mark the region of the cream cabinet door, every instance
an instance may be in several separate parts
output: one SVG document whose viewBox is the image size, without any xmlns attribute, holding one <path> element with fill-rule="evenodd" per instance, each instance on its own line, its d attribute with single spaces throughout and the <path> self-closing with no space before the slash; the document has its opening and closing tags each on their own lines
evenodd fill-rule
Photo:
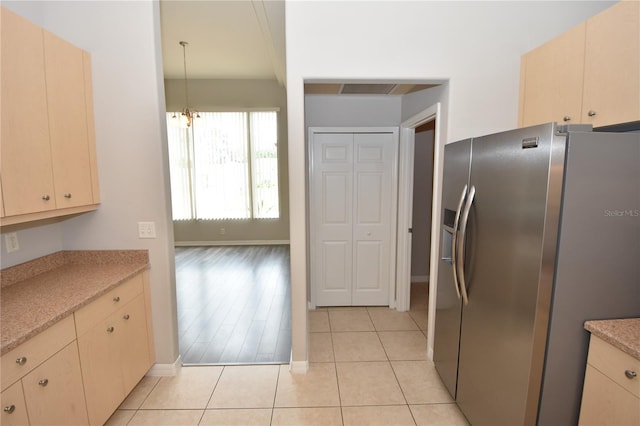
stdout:
<svg viewBox="0 0 640 426">
<path fill-rule="evenodd" d="M 18 381 L 0 394 L 0 396 L 2 411 L 0 414 L 0 424 L 7 426 L 21 426 L 28 425 L 28 418 L 21 381 Z"/>
<path fill-rule="evenodd" d="M 394 225 L 396 202 L 395 195 L 398 133 L 372 130 L 359 132 L 342 132 L 320 131 L 312 133 L 311 140 L 310 220 L 311 226 L 311 272 L 312 304 L 318 306 L 345 306 L 390 305 L 389 293 L 392 280 L 395 240 Z"/>
<path fill-rule="evenodd" d="M 586 21 L 586 44 L 582 122 L 598 126 L 640 120 L 640 1 L 622 1 Z"/>
<path fill-rule="evenodd" d="M 22 380 L 29 418 L 31 425 L 78 425 L 87 424 L 87 414 L 77 347 L 76 342 L 74 341 L 28 374 Z"/>
<path fill-rule="evenodd" d="M 147 328 L 144 295 L 140 294 L 131 302 L 120 310 L 117 315 L 119 317 L 121 334 L 118 336 L 122 353 L 122 368 L 123 382 L 125 389 L 125 394 L 129 393 L 146 373 L 151 366 L 151 361 L 149 353 Z"/>
<path fill-rule="evenodd" d="M 614 426 L 625 425 L 629 426 L 640 425 L 640 399 L 625 389 L 591 365 L 587 365 L 579 422 L 579 426 Z"/>
<path fill-rule="evenodd" d="M 123 377 L 121 372 L 122 356 L 119 336 L 122 331 L 120 325 L 119 317 L 116 312 L 100 322 L 94 327 L 78 337 L 78 343 L 89 421 L 90 425 L 100 425 L 104 424 L 124 398 L 125 394 Z"/>
<path fill-rule="evenodd" d="M 553 121 L 561 123 L 579 123 L 582 103 L 583 75 L 585 48 L 584 40 L 585 34 L 585 24 L 583 23 L 553 40 L 524 55 L 522 59 L 523 75 L 521 94 L 521 127 L 545 123 Z"/>
<path fill-rule="evenodd" d="M 83 51 L 55 35 L 45 31 L 44 36 L 47 95 L 52 159 L 56 205 L 58 209 L 93 204 L 92 188 L 91 157 L 87 120 L 87 114 L 85 90 L 84 58 Z"/>
<path fill-rule="evenodd" d="M 3 199 L 6 216 L 46 211 L 56 209 L 51 160 L 45 74 L 43 34 L 42 29 L 10 11 L 0 7 L 1 21 L 1 87 L 2 97 L 0 143 Z"/>
</svg>

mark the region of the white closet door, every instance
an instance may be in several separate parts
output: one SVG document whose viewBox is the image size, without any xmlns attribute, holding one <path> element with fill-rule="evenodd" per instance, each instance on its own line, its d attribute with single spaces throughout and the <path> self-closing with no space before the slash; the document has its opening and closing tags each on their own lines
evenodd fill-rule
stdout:
<svg viewBox="0 0 640 426">
<path fill-rule="evenodd" d="M 312 139 L 310 219 L 311 231 L 311 281 L 312 303 L 317 306 L 389 305 L 389 289 L 391 282 L 393 235 L 392 212 L 395 206 L 394 194 L 397 135 L 393 133 L 314 133 Z"/>
<path fill-rule="evenodd" d="M 354 264 L 352 292 L 352 305 L 389 305 L 391 249 L 391 211 L 395 201 L 392 197 L 393 171 L 395 152 L 394 135 L 386 133 L 354 134 L 354 197 L 353 260 Z"/>
<path fill-rule="evenodd" d="M 331 134 L 314 134 L 312 144 L 311 213 L 312 240 L 311 253 L 311 286 L 315 293 L 317 306 L 351 306 L 352 277 L 353 265 L 352 257 L 353 245 L 353 134 Z"/>
</svg>

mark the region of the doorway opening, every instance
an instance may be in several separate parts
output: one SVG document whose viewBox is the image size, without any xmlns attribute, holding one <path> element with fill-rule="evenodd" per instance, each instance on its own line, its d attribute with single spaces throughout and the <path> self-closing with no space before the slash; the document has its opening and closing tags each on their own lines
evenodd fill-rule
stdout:
<svg viewBox="0 0 640 426">
<path fill-rule="evenodd" d="M 275 364 L 287 364 L 290 358 L 291 337 L 289 245 L 247 246 L 176 247 L 176 287 L 180 354 L 185 365 Z"/>
</svg>

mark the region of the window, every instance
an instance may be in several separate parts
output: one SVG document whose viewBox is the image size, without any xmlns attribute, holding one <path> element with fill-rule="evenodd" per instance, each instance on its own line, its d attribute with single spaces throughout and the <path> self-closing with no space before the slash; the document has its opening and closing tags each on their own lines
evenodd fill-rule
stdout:
<svg viewBox="0 0 640 426">
<path fill-rule="evenodd" d="M 247 112 L 201 112 L 190 128 L 177 128 L 172 117 L 175 113 L 167 113 L 173 220 L 186 220 L 201 219 L 208 220 L 231 219 L 260 219 L 279 218 L 277 131 L 277 111 L 251 111 Z"/>
</svg>

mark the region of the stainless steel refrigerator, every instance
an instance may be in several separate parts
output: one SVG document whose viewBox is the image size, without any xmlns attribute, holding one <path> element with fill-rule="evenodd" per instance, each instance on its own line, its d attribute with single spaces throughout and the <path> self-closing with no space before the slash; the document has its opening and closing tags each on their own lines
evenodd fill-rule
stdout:
<svg viewBox="0 0 640 426">
<path fill-rule="evenodd" d="M 640 317 L 640 133 L 596 133 L 588 126 L 560 126 L 550 123 L 462 141 L 446 145 L 444 158 L 443 209 L 435 323 L 434 360 L 437 371 L 461 410 L 472 425 L 577 425 L 587 355 L 589 334 L 583 328 L 584 320 Z"/>
</svg>

